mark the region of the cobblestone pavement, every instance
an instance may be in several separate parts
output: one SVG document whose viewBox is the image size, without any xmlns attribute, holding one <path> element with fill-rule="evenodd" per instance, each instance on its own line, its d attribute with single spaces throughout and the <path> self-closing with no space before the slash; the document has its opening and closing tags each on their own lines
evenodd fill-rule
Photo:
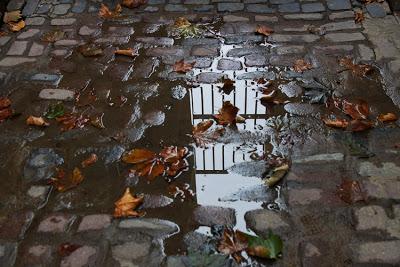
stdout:
<svg viewBox="0 0 400 267">
<path fill-rule="evenodd" d="M 136 9 L 123 8 L 121 17 L 105 20 L 98 17 L 101 2 L 113 9 L 119 1 L 105 0 L 10 0 L 7 11 L 21 10 L 27 24 L 23 30 L 0 36 L 0 97 L 10 97 L 15 116 L 0 124 L 0 266 L 238 266 L 236 262 L 226 257 L 212 263 L 195 263 L 193 251 L 204 254 L 211 225 L 226 225 L 264 237 L 270 229 L 280 235 L 284 243 L 282 257 L 274 262 L 249 257 L 245 266 L 400 266 L 400 121 L 376 125 L 373 129 L 357 133 L 326 127 L 321 119 L 326 113 L 325 105 L 319 103 L 325 94 L 362 99 L 370 104 L 371 117 L 388 112 L 400 115 L 400 19 L 384 0 L 365 5 L 356 0 L 151 0 Z M 150 183 L 129 173 L 129 167 L 119 160 L 126 150 L 143 147 L 156 151 L 167 145 L 190 146 L 189 168 L 175 180 L 158 179 Z M 208 148 L 197 147 L 190 137 L 192 126 L 218 113 L 223 101 L 232 101 L 245 121 L 235 130 L 229 130 Z M 62 102 L 66 110 L 91 114 L 102 114 L 104 129 L 88 126 L 63 132 L 54 119 L 47 128 L 25 125 L 28 115 L 41 116 L 52 103 Z M 70 171 L 91 153 L 97 153 L 98 162 L 83 170 L 85 179 L 79 186 L 65 192 L 59 192 L 47 182 L 60 166 Z M 114 202 L 119 199 L 128 185 L 136 193 L 145 193 L 142 209 L 147 212 L 144 218 L 113 219 Z M 269 167 L 261 155 L 280 156 L 291 160 L 290 170 L 281 183 L 271 188 L 266 187 L 262 179 Z M 261 80 L 278 80 L 280 94 L 287 101 L 273 107 L 263 106 L 256 82 Z M 177 38 L 171 28 L 177 18 L 183 16 L 204 30 L 197 38 Z M 340 66 L 338 60 L 347 56 L 358 63 L 371 64 L 375 70 L 370 77 L 360 77 Z M 78 51 L 80 46 L 88 43 L 101 46 L 102 56 L 84 58 Z M 353 180 L 350 191 L 362 196 L 361 201 L 343 201 L 347 196 L 338 191 L 347 179 Z M 168 194 L 168 184 L 189 186 L 196 194 L 192 199 L 183 188 L 179 196 Z M 182 59 L 195 64 L 192 70 L 183 74 L 174 71 L 173 64 Z M 136 48 L 140 54 L 134 58 L 114 55 L 115 49 Z M 56 29 L 64 34 L 53 43 L 43 42 L 43 35 Z M 230 78 L 236 82 L 233 92 L 221 91 L 221 78 Z M 311 68 L 302 72 L 293 71 L 294 64 L 299 58 L 311 63 Z M 255 34 L 255 28 L 261 25 L 270 26 L 275 32 L 269 36 Z M 355 24 L 356 11 L 364 11 L 365 20 Z M 306 100 L 307 95 L 318 98 L 317 102 Z M 90 93 L 98 100 L 90 102 Z M 4 24 L 0 30 L 9 32 Z"/>
</svg>

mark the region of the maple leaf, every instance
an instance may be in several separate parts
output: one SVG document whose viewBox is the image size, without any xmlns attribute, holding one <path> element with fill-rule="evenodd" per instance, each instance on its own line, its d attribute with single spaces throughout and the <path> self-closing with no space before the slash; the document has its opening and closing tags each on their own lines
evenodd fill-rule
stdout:
<svg viewBox="0 0 400 267">
<path fill-rule="evenodd" d="M 261 35 L 270 36 L 273 32 L 274 34 L 274 30 L 271 28 L 267 26 L 263 25 L 258 25 L 256 28 L 256 33 L 263 34 Z"/>
<path fill-rule="evenodd" d="M 208 129 L 213 125 L 213 121 L 211 120 L 205 120 L 193 126 L 192 131 L 192 137 L 194 138 L 196 145 L 200 147 L 204 147 L 210 142 L 215 140 L 219 137 L 223 135 L 224 131 L 223 127 L 212 131 Z"/>
<path fill-rule="evenodd" d="M 219 88 L 224 92 L 224 93 L 229 95 L 235 88 L 235 82 L 232 80 L 228 78 L 223 78 L 222 82 L 223 84 L 223 86 Z"/>
<path fill-rule="evenodd" d="M 113 12 L 110 10 L 107 5 L 103 4 L 101 4 L 101 6 L 99 10 L 98 16 L 104 19 L 116 18 L 117 17 L 121 16 L 122 8 L 120 4 L 119 5 L 118 3 Z"/>
<path fill-rule="evenodd" d="M 294 69 L 294 71 L 302 73 L 303 72 L 312 68 L 312 65 L 308 62 L 303 59 L 299 59 L 297 60 L 296 60 L 293 67 Z"/>
<path fill-rule="evenodd" d="M 59 123 L 63 125 L 61 129 L 62 131 L 66 131 L 79 128 L 83 128 L 87 123 L 89 120 L 89 118 L 88 117 L 83 115 L 83 114 L 72 113 L 68 113 L 64 115 L 56 118 L 56 119 Z"/>
<path fill-rule="evenodd" d="M 129 8 L 136 8 L 147 3 L 147 0 L 123 0 L 122 2 L 122 6 Z"/>
<path fill-rule="evenodd" d="M 219 243 L 217 248 L 219 252 L 227 255 L 231 255 L 235 260 L 236 262 L 241 263 L 243 260 L 243 258 L 240 253 L 248 247 L 248 243 L 246 238 L 243 238 L 243 235 L 238 235 L 232 230 L 233 229 L 225 228 L 223 233 L 222 238 Z"/>
<path fill-rule="evenodd" d="M 135 57 L 139 55 L 138 54 L 137 51 L 132 48 L 128 48 L 130 49 L 119 49 L 114 52 L 115 54 L 119 55 L 123 55 L 131 57 Z"/>
<path fill-rule="evenodd" d="M 220 109 L 219 110 L 219 114 L 217 114 L 213 116 L 215 120 L 216 120 L 218 124 L 226 126 L 229 125 L 233 125 L 237 122 L 236 120 L 239 109 L 230 103 L 230 101 L 226 101 L 223 103 L 223 107 Z"/>
<path fill-rule="evenodd" d="M 364 21 L 365 17 L 363 11 L 357 11 L 353 14 L 355 15 L 354 21 L 355 19 L 355 23 L 362 23 L 360 22 Z"/>
<path fill-rule="evenodd" d="M 360 182 L 349 179 L 343 179 L 341 183 L 337 188 L 336 194 L 338 195 L 341 200 L 349 204 L 352 204 L 359 201 L 365 201 L 366 199 L 366 195 L 360 183 Z"/>
<path fill-rule="evenodd" d="M 365 76 L 369 74 L 373 71 L 373 69 L 371 65 L 363 64 L 354 64 L 352 59 L 348 57 L 344 57 L 346 58 L 342 58 L 339 60 L 339 64 L 344 67 L 345 67 L 345 70 L 351 70 L 353 74 L 360 76 Z"/>
<path fill-rule="evenodd" d="M 20 10 L 15 10 L 17 11 L 5 12 L 4 14 L 3 21 L 4 23 L 17 22 L 22 18 L 22 15 Z"/>
<path fill-rule="evenodd" d="M 183 59 L 182 60 L 175 62 L 175 64 L 173 66 L 174 71 L 180 73 L 185 73 L 191 70 L 195 64 L 195 62 L 187 63 L 185 63 Z"/>
<path fill-rule="evenodd" d="M 395 121 L 399 118 L 393 113 L 389 113 L 391 112 L 385 114 L 381 114 L 378 116 L 378 120 L 381 122 L 388 122 Z"/>
<path fill-rule="evenodd" d="M 9 30 L 14 31 L 12 32 L 17 32 L 24 28 L 25 26 L 25 22 L 22 20 L 18 22 L 9 22 L 8 24 Z"/>
<path fill-rule="evenodd" d="M 97 163 L 98 158 L 96 154 L 92 153 L 89 157 L 84 160 L 83 160 L 81 164 L 82 168 L 84 168 L 88 166 L 93 165 L 96 161 Z"/>
<path fill-rule="evenodd" d="M 42 126 L 47 126 L 51 125 L 47 122 L 41 117 L 29 116 L 26 121 L 27 126 L 28 125 L 41 126 L 44 127 Z"/>
<path fill-rule="evenodd" d="M 133 196 L 130 192 L 130 188 L 126 188 L 126 189 L 123 196 L 118 200 L 115 203 L 114 217 L 116 218 L 127 217 L 141 217 L 145 215 L 145 212 L 140 211 L 136 211 L 136 210 L 143 202 L 144 197 L 143 195 L 139 196 Z"/>
<path fill-rule="evenodd" d="M 63 257 L 69 256 L 71 253 L 81 247 L 81 245 L 73 244 L 66 242 L 67 243 L 63 243 L 59 246 L 57 251 L 60 256 Z"/>
<path fill-rule="evenodd" d="M 49 183 L 54 186 L 58 191 L 63 192 L 64 192 L 73 188 L 79 185 L 84 179 L 84 177 L 79 169 L 80 168 L 74 167 L 73 172 L 66 177 L 66 172 L 62 169 L 57 169 L 57 172 L 56 177 L 50 179 Z"/>
<path fill-rule="evenodd" d="M 54 31 L 47 32 L 42 35 L 41 38 L 42 41 L 47 42 L 53 43 L 64 38 L 65 34 L 65 32 L 60 30 L 52 30 Z"/>
</svg>

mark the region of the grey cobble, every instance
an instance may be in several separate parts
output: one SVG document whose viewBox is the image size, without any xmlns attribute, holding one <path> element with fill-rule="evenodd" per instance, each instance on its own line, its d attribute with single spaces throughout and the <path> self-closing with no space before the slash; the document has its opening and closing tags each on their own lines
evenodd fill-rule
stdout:
<svg viewBox="0 0 400 267">
<path fill-rule="evenodd" d="M 11 46 L 7 53 L 7 55 L 23 55 L 25 51 L 27 48 L 28 42 L 26 41 L 15 41 Z"/>
</svg>

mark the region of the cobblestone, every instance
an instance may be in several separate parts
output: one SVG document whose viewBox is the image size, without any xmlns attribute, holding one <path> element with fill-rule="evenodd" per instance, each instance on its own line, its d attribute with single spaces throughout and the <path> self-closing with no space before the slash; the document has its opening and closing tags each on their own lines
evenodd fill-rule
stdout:
<svg viewBox="0 0 400 267">
<path fill-rule="evenodd" d="M 279 5 L 279 11 L 283 13 L 293 13 L 300 12 L 300 5 L 297 3 L 287 3 L 289 4 L 285 4 Z"/>
<path fill-rule="evenodd" d="M 285 19 L 290 20 L 312 20 L 310 21 L 318 20 L 322 20 L 324 16 L 323 14 L 317 13 L 308 13 L 304 14 L 287 14 L 283 16 Z"/>
<path fill-rule="evenodd" d="M 256 233 L 260 235 L 269 234 L 267 233 L 271 230 L 275 232 L 278 230 L 285 229 L 289 228 L 289 225 L 283 217 L 282 215 L 277 212 L 263 209 L 255 210 L 246 213 L 245 218 L 247 227 L 254 231 Z"/>
<path fill-rule="evenodd" d="M 75 24 L 76 20 L 75 18 L 55 18 L 57 19 L 52 19 L 50 23 L 51 25 L 56 26 L 67 26 Z"/>
<path fill-rule="evenodd" d="M 15 56 L 19 55 L 23 55 L 25 51 L 27 48 L 28 42 L 26 41 L 15 41 L 10 47 L 7 53 L 7 55 L 11 55 Z"/>
<path fill-rule="evenodd" d="M 327 0 L 327 5 L 330 10 L 342 10 L 351 9 L 351 4 L 349 0 Z"/>
<path fill-rule="evenodd" d="M 395 240 L 393 241 L 370 242 L 353 245 L 353 251 L 354 259 L 356 263 L 367 263 L 372 264 L 370 263 L 387 264 L 397 264 L 400 260 L 400 241 Z"/>
<path fill-rule="evenodd" d="M 18 35 L 17 39 L 24 39 L 31 38 L 38 34 L 41 31 L 38 29 L 30 29 Z"/>
<path fill-rule="evenodd" d="M 45 99 L 60 100 L 66 101 L 73 100 L 75 93 L 74 91 L 63 89 L 42 89 L 39 94 L 39 98 Z"/>
<path fill-rule="evenodd" d="M 95 264 L 95 259 L 97 251 L 97 249 L 93 247 L 89 246 L 83 246 L 75 250 L 69 255 L 68 256 L 63 258 L 60 265 L 61 267 L 80 266 L 94 266 Z"/>
<path fill-rule="evenodd" d="M 54 214 L 48 216 L 43 220 L 40 223 L 38 227 L 38 232 L 51 233 L 63 233 L 67 231 L 76 218 L 76 216 L 64 214 Z"/>
<path fill-rule="evenodd" d="M 242 3 L 218 3 L 217 6 L 217 10 L 220 12 L 231 12 L 240 11 L 244 9 L 244 4 Z"/>
<path fill-rule="evenodd" d="M 325 6 L 321 3 L 305 3 L 307 4 L 302 4 L 302 6 L 301 7 L 303 12 L 308 13 L 313 13 L 325 11 Z"/>
<path fill-rule="evenodd" d="M 280 34 L 274 34 L 268 38 L 269 41 L 274 42 L 279 42 L 277 43 L 284 42 L 302 42 L 309 43 L 314 42 L 320 39 L 320 37 L 315 35 L 309 34 L 296 35 Z"/>
<path fill-rule="evenodd" d="M 78 228 L 78 232 L 85 231 L 97 230 L 101 230 L 108 227 L 111 223 L 111 217 L 110 215 L 102 214 L 97 214 L 93 215 L 88 215 L 82 218 L 82 220 Z"/>
<path fill-rule="evenodd" d="M 236 223 L 235 210 L 230 208 L 226 208 L 213 206 L 200 206 L 194 209 L 194 217 L 195 221 L 201 225 L 208 226 L 219 225 L 223 225 L 234 226 Z"/>
<path fill-rule="evenodd" d="M 25 25 L 32 26 L 38 26 L 43 25 L 46 19 L 43 17 L 29 17 L 31 18 L 27 18 L 25 22 L 27 24 Z"/>
<path fill-rule="evenodd" d="M 268 7 L 267 5 L 263 4 L 250 4 L 246 6 L 246 11 L 254 13 L 261 13 L 268 14 L 272 14 L 276 12 L 276 9 L 274 8 Z"/>
<path fill-rule="evenodd" d="M 296 189 L 292 188 L 289 192 L 289 204 L 290 206 L 301 205 L 307 205 L 320 200 L 322 196 L 322 190 L 316 188 L 308 189 Z"/>
<path fill-rule="evenodd" d="M 2 36 L 4 37 L 0 37 L 0 46 L 3 46 L 8 43 L 11 38 L 12 37 L 6 36 Z"/>
<path fill-rule="evenodd" d="M 328 33 L 330 34 L 326 34 L 325 37 L 328 41 L 335 42 L 344 42 L 361 41 L 366 39 L 362 33 Z"/>
<path fill-rule="evenodd" d="M 26 63 L 32 63 L 36 61 L 36 59 L 24 57 L 6 57 L 1 60 L 0 61 L 0 67 L 11 67 Z"/>
</svg>

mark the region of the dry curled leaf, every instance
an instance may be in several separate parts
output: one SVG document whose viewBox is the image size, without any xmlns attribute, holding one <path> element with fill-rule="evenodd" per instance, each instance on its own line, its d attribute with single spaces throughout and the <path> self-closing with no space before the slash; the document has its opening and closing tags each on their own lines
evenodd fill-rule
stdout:
<svg viewBox="0 0 400 267">
<path fill-rule="evenodd" d="M 302 73 L 303 72 L 312 68 L 312 65 L 310 63 L 303 59 L 299 59 L 297 60 L 296 60 L 293 67 L 294 69 L 294 71 Z"/>
<path fill-rule="evenodd" d="M 84 168 L 94 164 L 96 161 L 97 163 L 98 158 L 96 154 L 92 153 L 89 157 L 82 161 L 81 165 L 83 169 Z"/>
<path fill-rule="evenodd" d="M 365 76 L 370 74 L 373 70 L 372 66 L 371 65 L 363 64 L 354 64 L 352 59 L 348 57 L 344 57 L 346 58 L 342 58 L 339 60 L 339 64 L 345 68 L 347 70 L 351 70 L 353 74 L 360 76 Z"/>
<path fill-rule="evenodd" d="M 3 21 L 4 23 L 17 22 L 22 18 L 22 15 L 20 10 L 15 10 L 17 11 L 5 12 L 4 14 Z"/>
<path fill-rule="evenodd" d="M 55 30 L 48 32 L 44 33 L 41 37 L 41 40 L 45 42 L 53 43 L 64 38 L 65 34 L 65 32 L 60 30 Z"/>
<path fill-rule="evenodd" d="M 324 118 L 323 121 L 327 126 L 336 128 L 340 128 L 344 129 L 348 127 L 349 123 L 346 119 L 334 119 Z"/>
<path fill-rule="evenodd" d="M 391 112 L 385 114 L 381 114 L 378 116 L 378 120 L 381 122 L 388 122 L 395 121 L 399 118 L 393 113 L 389 113 Z"/>
<path fill-rule="evenodd" d="M 256 33 L 263 34 L 261 35 L 270 36 L 273 32 L 274 34 L 274 30 L 271 28 L 267 26 L 263 25 L 258 25 L 256 28 Z"/>
<path fill-rule="evenodd" d="M 126 189 L 123 196 L 118 200 L 115 203 L 114 217 L 116 218 L 127 217 L 141 217 L 145 215 L 145 212 L 140 211 L 136 211 L 136 210 L 143 202 L 143 200 L 144 196 L 135 196 L 130 193 L 130 189 L 126 187 Z"/>
<path fill-rule="evenodd" d="M 174 71 L 180 73 L 185 73 L 191 70 L 195 64 L 195 62 L 187 63 L 185 63 L 183 59 L 182 60 L 175 62 L 175 64 L 173 66 Z"/>
<path fill-rule="evenodd" d="M 119 55 L 123 55 L 131 57 L 135 57 L 139 55 L 138 54 L 137 51 L 132 48 L 128 48 L 130 49 L 119 49 L 114 52 L 115 54 Z"/>
<path fill-rule="evenodd" d="M 355 17 L 354 16 L 355 23 L 362 23 L 360 22 L 364 21 L 365 17 L 363 11 L 357 11 L 354 13 Z"/>
<path fill-rule="evenodd" d="M 231 255 L 235 260 L 238 264 L 242 262 L 244 258 L 242 257 L 241 252 L 247 248 L 248 247 L 248 243 L 247 238 L 246 239 L 243 235 L 239 235 L 231 229 L 227 228 L 224 230 L 222 238 L 219 243 L 217 248 L 219 252 L 227 255 Z"/>
<path fill-rule="evenodd" d="M 214 115 L 214 118 L 217 122 L 217 124 L 226 126 L 228 125 L 232 125 L 236 124 L 237 120 L 236 120 L 239 109 L 230 103 L 230 101 L 226 101 L 223 103 L 223 107 L 220 109 L 219 110 L 219 114 Z"/>
<path fill-rule="evenodd" d="M 123 0 L 122 2 L 122 6 L 129 8 L 136 8 L 147 3 L 147 0 Z"/>
<path fill-rule="evenodd" d="M 89 118 L 86 116 L 82 114 L 74 113 L 68 113 L 64 115 L 56 118 L 56 119 L 62 126 L 61 130 L 64 131 L 72 130 L 73 129 L 82 128 L 89 122 Z"/>
<path fill-rule="evenodd" d="M 117 4 L 117 5 L 114 10 L 115 11 L 111 11 L 107 5 L 103 4 L 101 4 L 101 6 L 99 10 L 98 16 L 104 19 L 116 18 L 117 17 L 121 16 L 122 8 L 120 4 Z"/>
<path fill-rule="evenodd" d="M 336 192 L 340 199 L 345 202 L 349 204 L 352 204 L 359 201 L 365 201 L 366 197 L 366 195 L 360 183 L 360 182 L 349 179 L 343 179 L 341 183 L 338 187 Z"/>
<path fill-rule="evenodd" d="M 52 185 L 60 192 L 64 192 L 73 188 L 79 185 L 84 179 L 84 177 L 79 168 L 74 168 L 73 172 L 67 176 L 66 175 L 65 171 L 62 169 L 57 169 L 57 172 L 56 177 L 51 178 L 49 182 Z"/>
<path fill-rule="evenodd" d="M 47 122 L 41 117 L 29 116 L 26 121 L 27 126 L 28 125 L 41 126 L 44 127 L 42 126 L 47 126 L 51 125 Z"/>
<path fill-rule="evenodd" d="M 9 30 L 14 31 L 12 32 L 17 32 L 24 28 L 25 26 L 25 22 L 22 20 L 18 21 L 20 22 L 9 22 L 8 24 Z"/>
</svg>

